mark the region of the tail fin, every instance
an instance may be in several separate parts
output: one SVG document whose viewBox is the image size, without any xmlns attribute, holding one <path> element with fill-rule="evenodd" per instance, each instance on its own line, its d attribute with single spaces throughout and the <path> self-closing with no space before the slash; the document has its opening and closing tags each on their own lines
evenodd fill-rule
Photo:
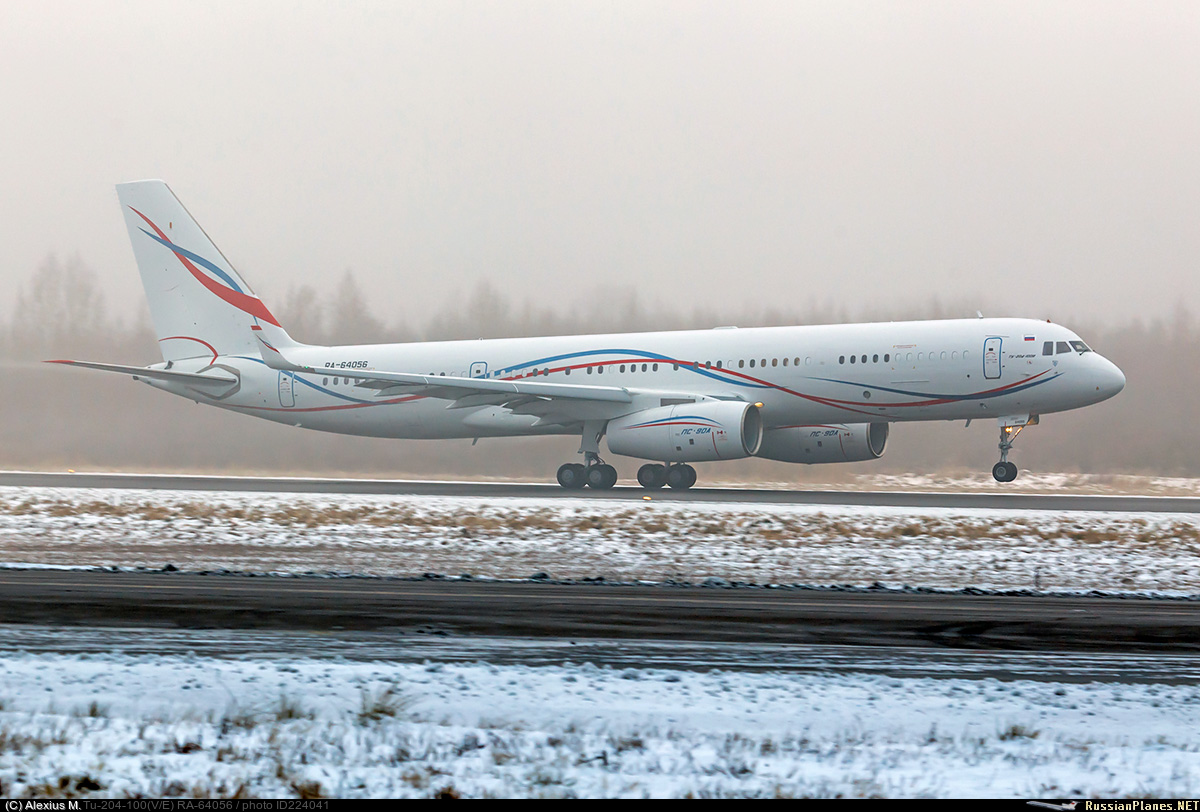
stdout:
<svg viewBox="0 0 1200 812">
<path fill-rule="evenodd" d="M 165 183 L 159 179 L 117 184 L 117 191 L 164 360 L 169 361 L 207 355 L 259 354 L 259 346 L 251 331 L 256 327 L 278 346 L 295 345 L 262 301 L 257 297 Z"/>
</svg>

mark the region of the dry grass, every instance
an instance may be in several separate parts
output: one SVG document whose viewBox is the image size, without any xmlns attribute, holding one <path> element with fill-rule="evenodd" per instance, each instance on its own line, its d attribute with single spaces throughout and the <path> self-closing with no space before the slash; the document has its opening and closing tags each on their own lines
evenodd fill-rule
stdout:
<svg viewBox="0 0 1200 812">
<path fill-rule="evenodd" d="M 562 504 L 533 500 L 484 501 L 381 497 L 156 494 L 136 491 L 69 492 L 46 489 L 0 493 L 0 560 L 35 564 L 102 566 L 286 572 L 328 572 L 410 576 L 434 573 L 522 579 L 544 571 L 552 577 L 701 582 L 710 577 L 749 583 L 868 584 L 877 582 L 951 588 L 976 585 L 999 588 L 1200 591 L 1200 575 L 1193 563 L 1200 554 L 1200 521 L 1189 515 L 910 511 L 637 502 L 633 504 L 584 501 Z"/>
<path fill-rule="evenodd" d="M 928 519 L 874 517 L 869 523 L 818 513 L 800 518 L 792 516 L 763 517 L 761 512 L 726 511 L 718 515 L 677 511 L 661 512 L 653 508 L 607 513 L 598 508 L 567 512 L 524 508 L 494 509 L 485 505 L 475 509 L 431 510 L 405 505 L 343 507 L 305 502 L 284 507 L 236 505 L 195 500 L 166 504 L 128 500 L 114 501 L 49 499 L 0 502 L 0 515 L 86 519 L 90 517 L 121 518 L 150 523 L 202 522 L 234 527 L 257 524 L 289 529 L 368 527 L 390 529 L 398 533 L 449 532 L 461 537 L 497 538 L 519 533 L 622 535 L 668 534 L 681 539 L 736 538 L 746 541 L 821 543 L 830 540 L 855 539 L 891 540 L 950 539 L 985 542 L 1029 538 L 1045 541 L 1064 539 L 1087 545 L 1106 545 L 1116 542 L 1150 545 L 1169 544 L 1200 548 L 1200 527 L 1188 519 L 1150 521 L 1139 518 L 1097 523 L 1045 522 L 1019 517 L 984 520 L 968 517 Z"/>
</svg>

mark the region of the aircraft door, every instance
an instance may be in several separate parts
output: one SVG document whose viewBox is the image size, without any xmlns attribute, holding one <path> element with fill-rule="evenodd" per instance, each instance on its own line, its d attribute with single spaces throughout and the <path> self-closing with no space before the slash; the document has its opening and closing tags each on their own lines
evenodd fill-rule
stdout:
<svg viewBox="0 0 1200 812">
<path fill-rule="evenodd" d="M 984 374 L 986 379 L 997 379 L 1001 377 L 1002 367 L 1002 339 L 998 337 L 992 337 L 985 340 L 983 357 L 984 359 Z"/>
<path fill-rule="evenodd" d="M 280 371 L 278 379 L 278 388 L 280 405 L 284 407 L 292 407 L 295 405 L 294 392 L 294 379 L 293 375 L 287 372 Z"/>
<path fill-rule="evenodd" d="M 481 378 L 486 376 L 487 370 L 487 362 L 478 361 L 471 364 L 469 373 L 469 377 L 474 378 Z"/>
</svg>

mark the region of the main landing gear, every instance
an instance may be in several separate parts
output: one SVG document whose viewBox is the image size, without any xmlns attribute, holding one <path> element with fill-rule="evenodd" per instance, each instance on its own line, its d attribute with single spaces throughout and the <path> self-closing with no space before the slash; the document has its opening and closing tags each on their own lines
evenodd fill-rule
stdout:
<svg viewBox="0 0 1200 812">
<path fill-rule="evenodd" d="M 585 457 L 587 464 L 572 463 L 564 464 L 558 469 L 557 480 L 562 487 L 573 490 L 581 489 L 586 486 L 599 490 L 611 489 L 617 483 L 618 475 L 614 467 L 603 462 L 598 455 L 592 452 L 586 452 Z"/>
<path fill-rule="evenodd" d="M 652 463 L 644 465 L 639 469 L 637 480 L 643 487 L 649 490 L 659 489 L 666 485 L 674 489 L 686 490 L 695 484 L 697 477 L 695 470 L 691 466 L 684 464 L 665 465 Z"/>
<path fill-rule="evenodd" d="M 587 487 L 597 490 L 609 490 L 616 484 L 618 477 L 616 468 L 603 462 L 599 455 L 599 442 L 605 431 L 606 423 L 602 421 L 586 421 L 583 426 L 580 453 L 584 454 L 585 464 L 569 463 L 560 466 L 557 473 L 558 484 L 567 489 L 578 490 Z M 651 463 L 642 466 L 638 472 L 638 481 L 647 490 L 656 490 L 668 485 L 671 489 L 686 490 L 696 483 L 697 473 L 691 466 L 684 464 L 667 465 Z"/>
<path fill-rule="evenodd" d="M 596 454 L 586 454 L 588 464 L 570 463 L 564 464 L 558 469 L 557 478 L 559 484 L 566 489 L 576 490 L 588 487 L 597 490 L 611 489 L 616 483 L 618 476 L 615 468 L 603 462 Z M 648 490 L 656 490 L 668 486 L 673 489 L 684 490 L 691 488 L 697 481 L 696 470 L 689 465 L 683 464 L 664 465 L 660 464 L 646 464 L 639 469 L 637 477 L 640 485 Z"/>
</svg>

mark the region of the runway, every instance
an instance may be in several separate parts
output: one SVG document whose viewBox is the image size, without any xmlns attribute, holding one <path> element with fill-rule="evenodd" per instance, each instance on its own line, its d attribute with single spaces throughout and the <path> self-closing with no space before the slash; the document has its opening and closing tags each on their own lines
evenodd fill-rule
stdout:
<svg viewBox="0 0 1200 812">
<path fill-rule="evenodd" d="M 1178 497 L 1119 495 L 1068 495 L 1056 494 L 803 490 L 776 490 L 745 488 L 696 488 L 686 491 L 663 490 L 648 492 L 639 487 L 620 486 L 608 491 L 568 491 L 554 484 L 412 481 L 405 480 L 82 473 L 0 472 L 0 487 L 97 488 L 395 495 L 495 498 L 590 499 L 641 501 L 646 494 L 657 500 L 680 502 L 716 502 L 766 504 L 802 504 L 840 506 L 883 506 L 887 507 L 1031 510 L 1127 512 L 1200 513 L 1200 497 Z"/>
<path fill-rule="evenodd" d="M 1200 601 L 818 589 L 719 588 L 423 579 L 337 578 L 60 570 L 4 570 L 0 572 L 0 617 L 9 623 L 232 629 L 305 629 L 333 633 L 390 630 L 403 635 L 477 635 L 514 638 L 615 639 L 805 645 L 847 645 L 1100 652 L 1105 651 L 1182 653 L 1200 651 Z"/>
</svg>

